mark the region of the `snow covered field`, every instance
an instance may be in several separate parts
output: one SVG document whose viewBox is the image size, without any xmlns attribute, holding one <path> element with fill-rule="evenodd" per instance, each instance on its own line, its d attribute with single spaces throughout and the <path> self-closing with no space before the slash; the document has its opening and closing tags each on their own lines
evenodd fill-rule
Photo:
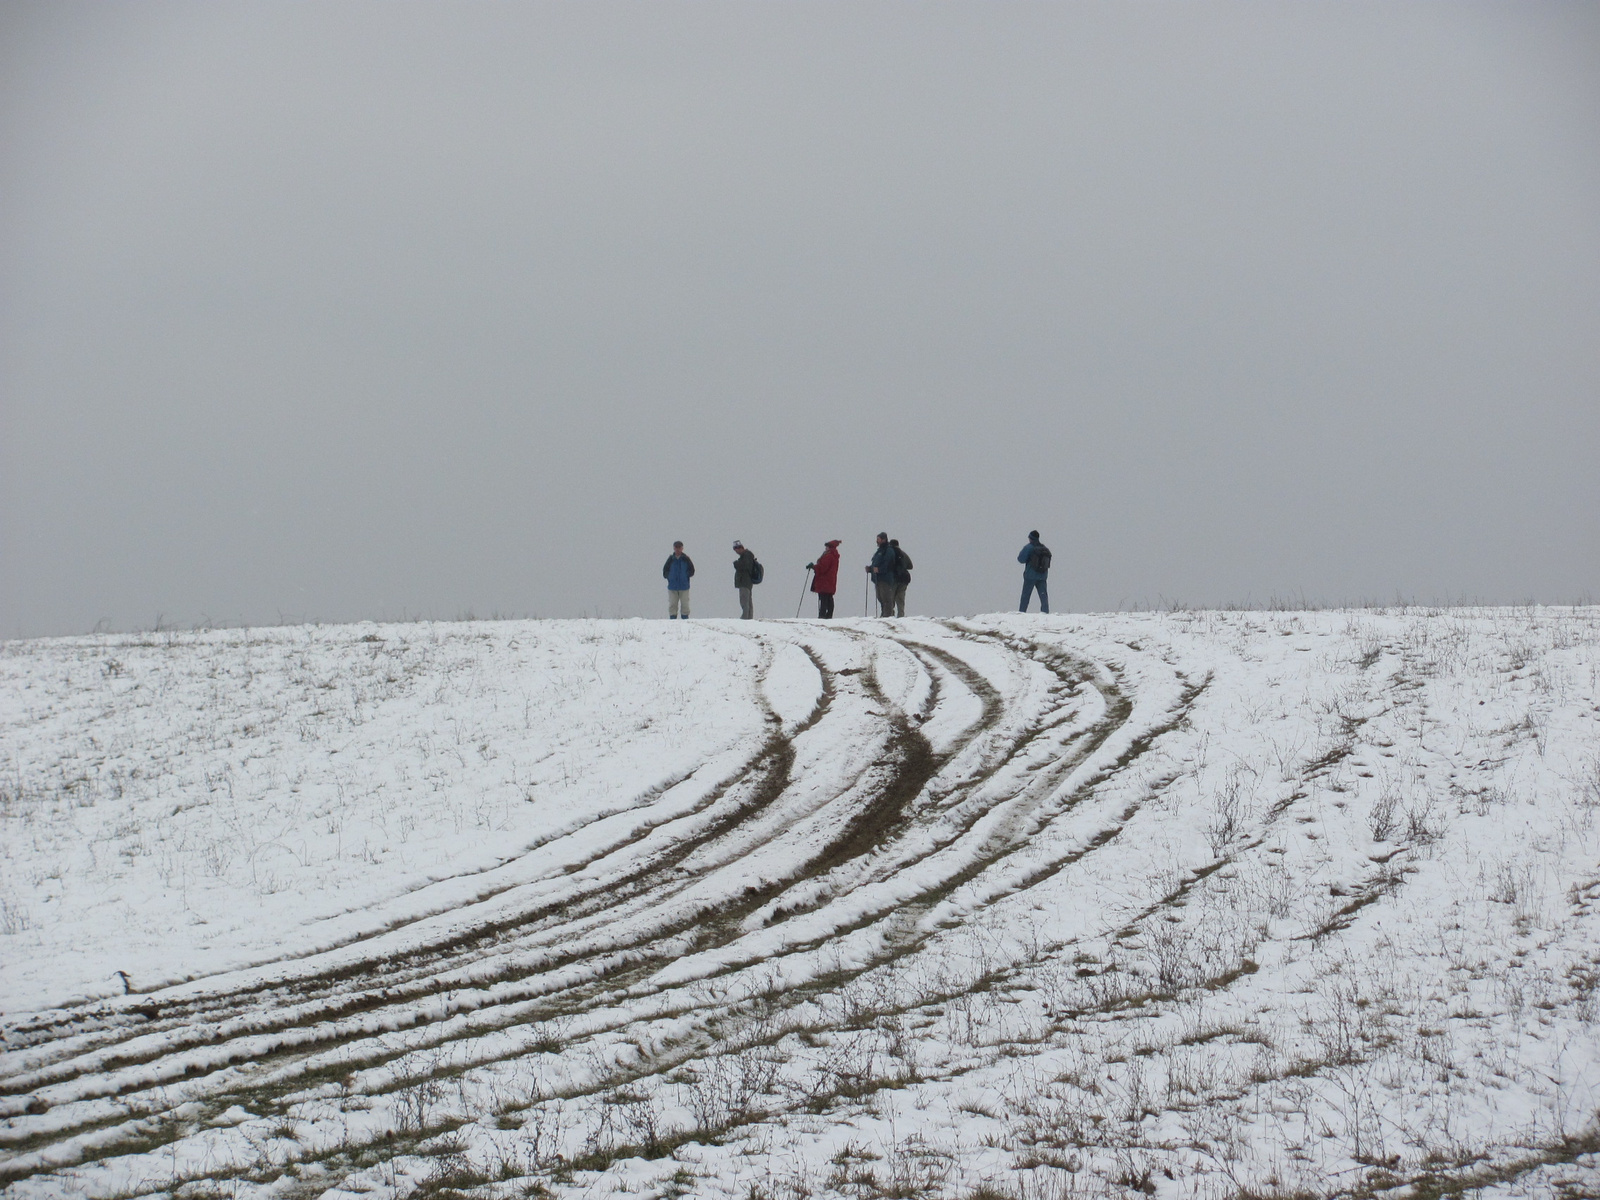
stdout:
<svg viewBox="0 0 1600 1200">
<path fill-rule="evenodd" d="M 1524 609 L 1138 614 L 835 622 L 536 621 L 310 627 L 93 637 L 0 643 L 0 1188 L 15 1196 L 356 1196 L 1057 1197 L 1600 1196 L 1600 609 Z"/>
</svg>

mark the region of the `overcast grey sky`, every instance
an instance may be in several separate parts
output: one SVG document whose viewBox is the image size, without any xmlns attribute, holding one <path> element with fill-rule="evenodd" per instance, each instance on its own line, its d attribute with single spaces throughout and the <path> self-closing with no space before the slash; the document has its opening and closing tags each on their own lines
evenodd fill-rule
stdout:
<svg viewBox="0 0 1600 1200">
<path fill-rule="evenodd" d="M 1044 531 L 1057 610 L 1153 603 L 1390 598 L 1572 601 L 1600 588 L 1600 5 L 863 3 L 77 4 L 0 5 L 0 636 L 176 624 L 463 614 L 664 615 L 661 563 L 676 536 L 696 559 L 695 615 L 736 614 L 728 545 L 741 536 L 769 567 L 757 613 L 792 616 L 807 562 L 830 536 L 844 538 L 840 612 L 859 612 L 861 571 L 878 528 L 897 534 L 917 561 L 911 608 L 938 614 L 1015 606 L 1026 530 Z"/>
</svg>

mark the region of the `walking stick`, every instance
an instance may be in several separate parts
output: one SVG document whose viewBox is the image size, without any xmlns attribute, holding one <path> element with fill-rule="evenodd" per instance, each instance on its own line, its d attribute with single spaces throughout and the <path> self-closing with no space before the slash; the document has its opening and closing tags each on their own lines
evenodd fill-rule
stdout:
<svg viewBox="0 0 1600 1200">
<path fill-rule="evenodd" d="M 864 580 L 863 609 L 863 614 L 864 618 L 868 616 L 868 598 L 870 587 L 870 573 Z"/>
<path fill-rule="evenodd" d="M 800 599 L 797 603 L 796 618 L 799 618 L 806 590 L 806 584 L 804 581 L 800 595 Z M 812 572 L 812 568 L 808 566 L 806 573 L 806 581 L 809 581 Z"/>
</svg>

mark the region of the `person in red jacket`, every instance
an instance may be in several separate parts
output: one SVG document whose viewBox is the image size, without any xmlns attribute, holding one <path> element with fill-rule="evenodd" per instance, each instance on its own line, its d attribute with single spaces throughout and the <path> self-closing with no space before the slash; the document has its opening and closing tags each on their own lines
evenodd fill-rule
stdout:
<svg viewBox="0 0 1600 1200">
<path fill-rule="evenodd" d="M 827 542 L 824 552 L 807 568 L 814 572 L 811 588 L 818 596 L 818 617 L 826 620 L 833 616 L 838 570 L 840 558 L 838 550 L 842 540 L 835 539 Z"/>
</svg>

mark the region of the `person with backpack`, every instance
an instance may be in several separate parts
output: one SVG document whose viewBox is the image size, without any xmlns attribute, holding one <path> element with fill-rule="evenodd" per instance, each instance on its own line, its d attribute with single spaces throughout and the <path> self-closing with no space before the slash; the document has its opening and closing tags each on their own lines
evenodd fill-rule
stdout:
<svg viewBox="0 0 1600 1200">
<path fill-rule="evenodd" d="M 1039 532 L 1035 530 L 1029 533 L 1029 540 L 1017 557 L 1019 562 L 1024 564 L 1023 589 L 1019 611 L 1026 613 L 1033 591 L 1037 589 L 1042 613 L 1048 614 L 1047 577 L 1051 561 L 1051 551 L 1040 542 Z"/>
<path fill-rule="evenodd" d="M 879 617 L 890 617 L 894 615 L 894 595 L 896 583 L 898 556 L 898 549 L 891 545 L 886 532 L 880 532 L 876 537 L 877 547 L 870 564 L 866 568 L 872 580 L 880 611 Z"/>
<path fill-rule="evenodd" d="M 900 546 L 898 539 L 890 539 L 890 546 L 894 548 L 896 556 L 894 600 L 895 613 L 896 617 L 905 617 L 905 601 L 906 591 L 911 579 L 912 561 L 909 556 Z"/>
<path fill-rule="evenodd" d="M 824 552 L 807 568 L 813 571 L 811 590 L 818 596 L 818 618 L 831 619 L 834 612 L 834 600 L 837 587 L 837 576 L 840 559 L 838 548 L 842 543 L 838 538 L 826 542 Z"/>
<path fill-rule="evenodd" d="M 734 564 L 735 586 L 739 593 L 741 610 L 741 619 L 753 619 L 752 588 L 762 582 L 764 575 L 764 569 L 752 552 L 745 548 L 742 541 L 736 541 L 732 544 L 737 556 Z"/>
<path fill-rule="evenodd" d="M 696 571 L 692 560 L 684 552 L 682 541 L 674 541 L 672 553 L 665 562 L 662 573 L 667 582 L 669 594 L 669 619 L 688 619 L 690 615 L 689 602 L 690 579 Z"/>
</svg>

